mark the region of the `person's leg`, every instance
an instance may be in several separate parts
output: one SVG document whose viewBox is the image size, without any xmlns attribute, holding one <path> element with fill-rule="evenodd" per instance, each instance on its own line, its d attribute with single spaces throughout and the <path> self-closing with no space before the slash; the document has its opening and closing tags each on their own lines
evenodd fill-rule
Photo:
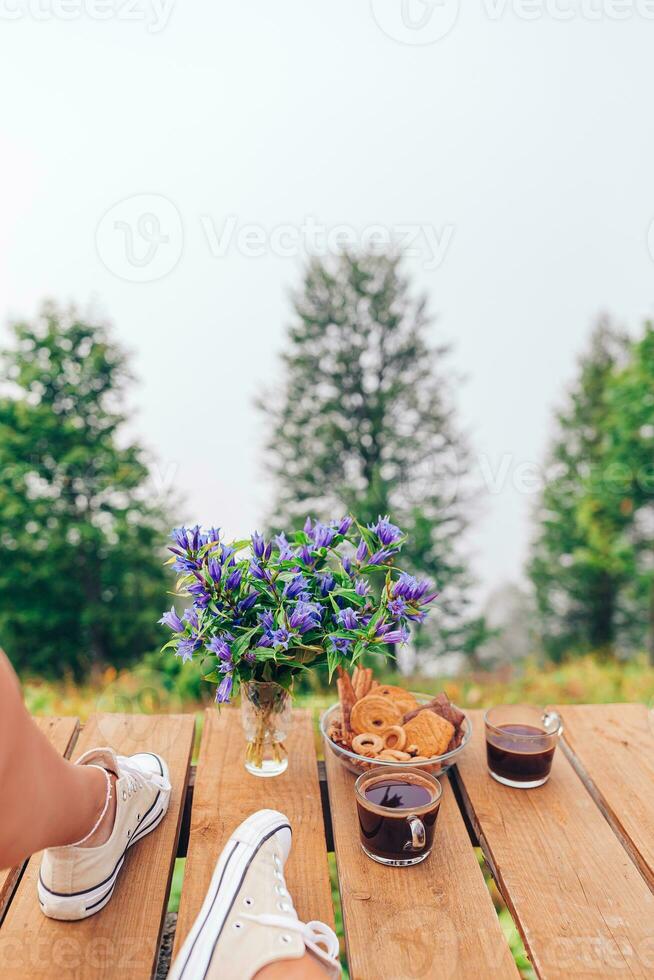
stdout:
<svg viewBox="0 0 654 980">
<path fill-rule="evenodd" d="M 338 980 L 341 976 L 338 939 L 329 925 L 315 920 L 305 923 L 299 920 L 285 880 L 284 870 L 291 846 L 291 829 L 288 818 L 277 810 L 263 810 L 253 813 L 233 831 L 218 859 L 202 906 L 171 967 L 168 980 L 195 980 L 198 976 L 210 980 Z"/>
<path fill-rule="evenodd" d="M 256 980 L 323 980 L 330 975 L 311 955 L 305 954 L 300 960 L 285 960 L 266 966 L 256 974 Z"/>
<path fill-rule="evenodd" d="M 103 811 L 107 797 L 107 778 L 100 769 L 88 766 L 75 766 L 62 758 L 50 744 L 31 719 L 23 703 L 17 679 L 4 653 L 0 650 L 0 799 L 0 869 L 14 866 L 33 853 L 44 848 L 74 843 L 84 838 L 95 825 Z M 100 844 L 114 824 L 111 805 L 99 831 L 86 844 Z"/>
</svg>

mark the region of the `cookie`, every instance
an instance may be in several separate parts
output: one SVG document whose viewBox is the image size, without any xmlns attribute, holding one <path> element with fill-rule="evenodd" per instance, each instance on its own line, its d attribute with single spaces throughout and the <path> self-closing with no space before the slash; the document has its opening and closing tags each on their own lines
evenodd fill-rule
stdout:
<svg viewBox="0 0 654 980">
<path fill-rule="evenodd" d="M 455 730 L 452 724 L 433 712 L 427 710 L 421 712 L 407 722 L 404 727 L 409 743 L 417 745 L 419 755 L 431 758 L 445 753 Z"/>
<path fill-rule="evenodd" d="M 375 693 L 367 696 L 356 702 L 351 710 L 350 723 L 355 734 L 372 733 L 383 735 L 389 728 L 400 725 L 402 717 L 402 711 L 388 698 L 379 696 Z"/>
<path fill-rule="evenodd" d="M 418 706 L 414 696 L 403 688 L 391 685 L 379 685 L 375 690 L 375 695 L 379 695 L 387 698 L 393 701 L 399 708 L 403 715 Z"/>
<path fill-rule="evenodd" d="M 384 741 L 379 735 L 367 732 L 355 736 L 352 741 L 352 748 L 354 752 L 363 755 L 368 755 L 372 753 L 379 754 L 385 747 Z"/>
<path fill-rule="evenodd" d="M 408 753 L 402 751 L 389 749 L 385 749 L 379 754 L 378 758 L 385 761 L 404 762 L 412 760 Z"/>
<path fill-rule="evenodd" d="M 431 701 L 424 705 L 416 706 L 407 713 L 405 713 L 404 719 L 404 723 L 408 722 L 420 712 L 426 710 L 431 711 L 448 721 L 457 729 L 461 726 L 465 718 L 464 713 L 450 703 L 446 695 L 443 692 Z"/>
<path fill-rule="evenodd" d="M 401 751 L 405 749 L 406 739 L 406 733 L 401 726 L 393 726 L 386 731 L 383 736 L 383 747 L 386 749 L 397 750 Z"/>
</svg>

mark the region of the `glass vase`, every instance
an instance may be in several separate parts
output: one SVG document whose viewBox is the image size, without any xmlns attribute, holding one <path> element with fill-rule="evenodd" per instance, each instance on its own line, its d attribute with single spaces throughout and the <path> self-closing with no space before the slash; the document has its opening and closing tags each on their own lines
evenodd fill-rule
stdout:
<svg viewBox="0 0 654 980">
<path fill-rule="evenodd" d="M 242 684 L 241 714 L 242 723 L 247 743 L 245 759 L 245 769 L 255 776 L 270 777 L 283 773 L 288 767 L 288 756 L 285 743 L 291 724 L 291 697 L 287 690 L 273 682 L 248 681 Z"/>
</svg>

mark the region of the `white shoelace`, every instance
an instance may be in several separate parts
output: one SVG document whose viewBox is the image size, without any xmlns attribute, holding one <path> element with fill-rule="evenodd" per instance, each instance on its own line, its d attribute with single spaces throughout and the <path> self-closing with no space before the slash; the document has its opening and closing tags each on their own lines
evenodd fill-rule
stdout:
<svg viewBox="0 0 654 980">
<path fill-rule="evenodd" d="M 315 920 L 303 924 L 299 919 L 271 914 L 252 915 L 246 914 L 241 914 L 240 918 L 245 919 L 266 926 L 278 927 L 288 931 L 299 933 L 308 948 L 319 955 L 325 955 L 336 961 L 339 955 L 339 941 L 333 930 L 323 922 Z"/>
<path fill-rule="evenodd" d="M 128 793 L 130 795 L 137 790 L 143 788 L 146 784 L 154 786 L 160 790 L 166 792 L 171 791 L 171 786 L 165 776 L 143 770 L 129 763 L 128 757 L 118 756 L 117 759 L 120 773 L 120 777 L 127 777 Z"/>
</svg>

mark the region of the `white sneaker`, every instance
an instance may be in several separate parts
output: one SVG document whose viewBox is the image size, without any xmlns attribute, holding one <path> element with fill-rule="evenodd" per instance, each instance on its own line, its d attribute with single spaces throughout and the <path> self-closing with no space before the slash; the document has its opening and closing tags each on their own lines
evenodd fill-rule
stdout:
<svg viewBox="0 0 654 980">
<path fill-rule="evenodd" d="M 153 830 L 167 813 L 171 791 L 168 767 L 161 757 L 153 753 L 145 752 L 126 757 L 118 756 L 109 747 L 88 750 L 77 760 L 76 765 L 95 764 L 118 776 L 115 783 L 116 801 L 115 824 L 110 837 L 104 844 L 94 847 L 71 845 L 48 849 L 43 854 L 38 883 L 38 895 L 41 908 L 46 917 L 63 920 L 79 920 L 93 915 L 105 906 L 111 897 L 128 848 Z"/>
<path fill-rule="evenodd" d="M 309 952 L 324 968 L 327 975 L 335 980 L 341 976 L 338 939 L 330 927 L 320 922 L 300 923 L 286 886 L 283 871 L 291 846 L 291 830 L 287 817 L 273 810 L 261 810 L 244 821 L 230 837 L 217 863 L 203 906 L 170 971 L 169 980 L 249 980 L 263 967 L 280 960 L 298 959 Z"/>
</svg>

